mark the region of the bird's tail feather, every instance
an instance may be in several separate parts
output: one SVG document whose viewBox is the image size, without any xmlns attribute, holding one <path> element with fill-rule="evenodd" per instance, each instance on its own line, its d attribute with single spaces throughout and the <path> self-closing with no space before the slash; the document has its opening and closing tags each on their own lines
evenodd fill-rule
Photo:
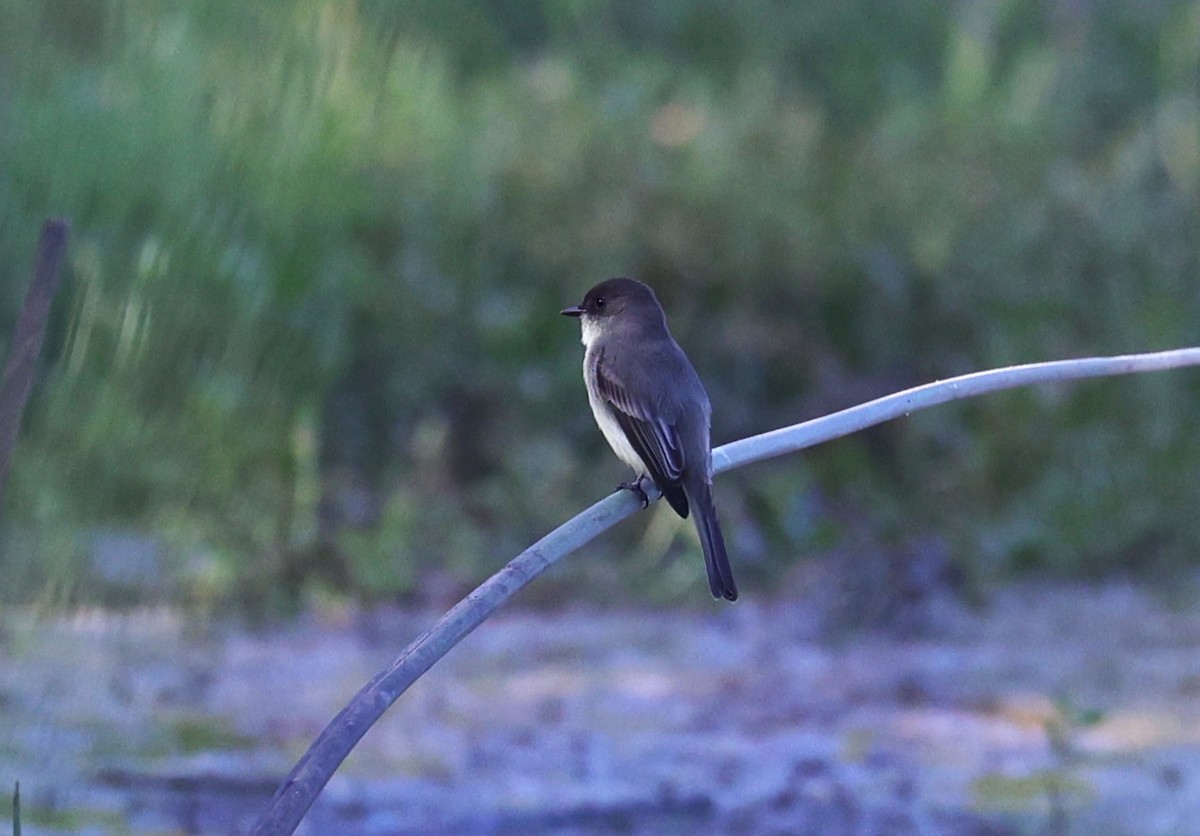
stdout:
<svg viewBox="0 0 1200 836">
<path fill-rule="evenodd" d="M 715 599 L 736 600 L 738 596 L 723 536 L 721 531 L 711 493 L 711 488 L 706 484 L 693 492 L 689 491 L 694 520 L 699 536 L 704 556 L 711 593 Z"/>
</svg>

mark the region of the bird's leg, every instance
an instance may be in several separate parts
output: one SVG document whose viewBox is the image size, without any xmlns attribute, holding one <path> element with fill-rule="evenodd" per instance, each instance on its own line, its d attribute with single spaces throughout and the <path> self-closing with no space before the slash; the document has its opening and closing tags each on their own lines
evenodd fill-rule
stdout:
<svg viewBox="0 0 1200 836">
<path fill-rule="evenodd" d="M 632 481 L 627 482 L 623 482 L 618 485 L 618 489 L 632 491 L 639 499 L 643 509 L 647 508 L 649 504 L 649 497 L 642 485 L 642 480 L 648 478 L 646 475 L 640 475 Z"/>
</svg>

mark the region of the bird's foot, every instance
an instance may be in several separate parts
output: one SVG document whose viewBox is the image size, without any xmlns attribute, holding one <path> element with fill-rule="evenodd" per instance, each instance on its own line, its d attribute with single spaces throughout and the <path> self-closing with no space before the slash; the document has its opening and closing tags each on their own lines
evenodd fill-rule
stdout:
<svg viewBox="0 0 1200 836">
<path fill-rule="evenodd" d="M 629 482 L 623 482 L 618 485 L 618 489 L 631 491 L 638 497 L 641 503 L 642 509 L 648 508 L 650 502 L 649 497 L 642 483 L 644 476 L 641 476 Z"/>
</svg>

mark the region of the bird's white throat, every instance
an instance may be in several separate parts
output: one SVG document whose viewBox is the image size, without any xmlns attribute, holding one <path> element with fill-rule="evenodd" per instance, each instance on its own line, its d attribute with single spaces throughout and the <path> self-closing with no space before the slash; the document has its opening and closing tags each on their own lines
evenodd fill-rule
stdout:
<svg viewBox="0 0 1200 836">
<path fill-rule="evenodd" d="M 593 342 L 602 334 L 603 328 L 596 318 L 585 314 L 581 318 L 581 342 L 586 347 L 590 347 Z"/>
</svg>

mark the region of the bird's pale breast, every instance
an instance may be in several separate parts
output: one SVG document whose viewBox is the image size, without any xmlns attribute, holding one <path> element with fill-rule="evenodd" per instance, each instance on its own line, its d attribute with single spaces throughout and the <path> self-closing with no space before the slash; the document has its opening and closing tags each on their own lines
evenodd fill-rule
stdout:
<svg viewBox="0 0 1200 836">
<path fill-rule="evenodd" d="M 590 406 L 597 424 L 615 454 L 621 461 L 640 474 L 648 474 L 648 469 L 629 441 L 613 414 L 610 407 L 595 395 L 597 387 L 595 375 L 595 366 L 590 349 L 585 353 L 584 372 Z"/>
</svg>

